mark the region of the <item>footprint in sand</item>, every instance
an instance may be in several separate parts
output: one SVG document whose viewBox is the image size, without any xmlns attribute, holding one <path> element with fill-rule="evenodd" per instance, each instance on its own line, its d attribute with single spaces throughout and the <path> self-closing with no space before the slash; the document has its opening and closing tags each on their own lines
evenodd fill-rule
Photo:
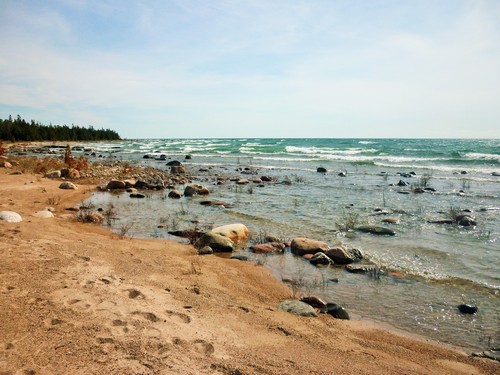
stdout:
<svg viewBox="0 0 500 375">
<path fill-rule="evenodd" d="M 135 289 L 127 289 L 129 298 L 134 299 L 145 299 L 145 295 L 139 291 Z"/>
<path fill-rule="evenodd" d="M 175 311 L 173 311 L 168 310 L 164 312 L 170 317 L 174 317 L 181 321 L 181 322 L 186 323 L 186 324 L 191 322 L 191 318 L 187 315 L 183 313 L 173 312 Z"/>
<path fill-rule="evenodd" d="M 210 343 L 204 340 L 198 339 L 199 340 L 194 340 L 192 343 L 196 351 L 200 353 L 209 356 L 207 355 L 212 355 L 215 351 L 215 350 L 214 346 Z"/>
<path fill-rule="evenodd" d="M 157 322 L 160 320 L 155 314 L 150 312 L 145 312 L 135 311 L 131 313 L 134 315 L 139 315 L 148 320 L 155 323 L 156 322 Z"/>
</svg>

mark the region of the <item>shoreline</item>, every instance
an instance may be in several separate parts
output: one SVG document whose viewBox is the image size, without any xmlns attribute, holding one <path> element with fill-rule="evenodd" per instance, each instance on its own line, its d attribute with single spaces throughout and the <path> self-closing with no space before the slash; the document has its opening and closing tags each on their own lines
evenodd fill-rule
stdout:
<svg viewBox="0 0 500 375">
<path fill-rule="evenodd" d="M 73 373 L 118 373 L 122 371 L 153 373 L 172 371 L 180 373 L 266 373 L 370 373 L 383 371 L 387 373 L 463 373 L 492 374 L 499 370 L 498 362 L 466 356 L 463 350 L 422 337 L 423 341 L 385 329 L 371 328 L 366 320 L 343 322 L 322 314 L 317 318 L 301 318 L 276 310 L 276 304 L 290 296 L 290 290 L 261 266 L 217 257 L 199 257 L 190 246 L 166 240 L 123 238 L 97 226 L 66 221 L 64 209 L 86 198 L 93 189 L 88 187 L 64 192 L 57 188 L 60 182 L 33 175 L 10 175 L 8 169 L 0 168 L 0 210 L 19 211 L 25 220 L 17 224 L 0 222 L 2 264 L 7 265 L 1 274 L 1 320 L 8 325 L 0 336 L 0 369 L 7 373 L 30 368 L 37 373 L 65 372 L 71 369 Z M 61 196 L 54 218 L 44 219 L 31 217 L 33 212 L 43 209 L 49 196 Z M 64 353 L 55 353 L 60 363 L 50 358 L 62 343 L 74 349 Z M 30 332 L 43 341 L 19 346 Z M 43 276 L 41 284 L 51 287 L 46 291 L 40 289 L 35 276 Z M 139 348 L 131 348 L 133 340 L 140 340 Z M 22 281 L 21 286 L 11 282 L 17 278 Z M 97 356 L 100 360 L 96 365 L 92 359 Z"/>
</svg>

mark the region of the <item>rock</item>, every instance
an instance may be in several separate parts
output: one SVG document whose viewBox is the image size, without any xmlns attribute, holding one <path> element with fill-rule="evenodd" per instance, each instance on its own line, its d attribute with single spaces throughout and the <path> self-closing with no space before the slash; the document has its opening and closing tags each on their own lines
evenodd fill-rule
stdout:
<svg viewBox="0 0 500 375">
<path fill-rule="evenodd" d="M 345 309 L 341 306 L 334 303 L 327 303 L 327 304 L 326 308 L 321 311 L 322 313 L 329 314 L 335 318 L 339 319 L 348 320 L 350 319 L 349 315 Z"/>
<path fill-rule="evenodd" d="M 197 248 L 202 248 L 207 246 L 212 247 L 213 251 L 220 252 L 232 252 L 234 249 L 234 243 L 230 239 L 219 234 L 209 232 L 203 235 L 195 244 Z"/>
<path fill-rule="evenodd" d="M 464 170 L 459 173 L 463 175 L 469 174 L 468 173 L 468 172 Z"/>
<path fill-rule="evenodd" d="M 41 210 L 43 211 L 39 211 L 35 212 L 32 216 L 34 217 L 41 218 L 52 218 L 54 217 L 53 213 L 47 210 Z"/>
<path fill-rule="evenodd" d="M 454 224 L 454 220 L 450 219 L 430 219 L 426 221 L 429 223 L 438 224 Z"/>
<path fill-rule="evenodd" d="M 212 229 L 212 230 L 206 233 L 196 242 L 195 246 L 198 248 L 209 246 L 215 251 L 225 252 L 229 252 L 233 251 L 235 245 L 240 245 L 244 243 L 248 240 L 248 228 L 242 224 L 231 224 Z"/>
<path fill-rule="evenodd" d="M 424 193 L 426 191 L 422 188 L 420 187 L 416 187 L 412 189 L 413 193 L 418 194 Z"/>
<path fill-rule="evenodd" d="M 214 253 L 213 249 L 209 246 L 204 246 L 204 247 L 198 250 L 198 254 L 201 255 L 210 255 Z"/>
<path fill-rule="evenodd" d="M 347 173 L 343 171 L 342 171 L 338 173 L 338 176 L 341 177 L 347 177 Z"/>
<path fill-rule="evenodd" d="M 311 264 L 316 265 L 333 265 L 334 263 L 326 254 L 322 252 L 317 252 L 319 253 L 314 254 L 312 258 L 309 260 Z"/>
<path fill-rule="evenodd" d="M 184 166 L 171 166 L 171 168 L 170 172 L 173 174 L 185 174 L 186 172 L 186 170 Z"/>
<path fill-rule="evenodd" d="M 176 160 L 173 160 L 169 162 L 165 165 L 170 166 L 182 166 L 182 163 L 180 161 Z"/>
<path fill-rule="evenodd" d="M 393 236 L 397 233 L 393 230 L 385 227 L 372 225 L 365 225 L 357 228 L 357 230 L 362 232 L 369 233 L 376 235 L 388 235 Z"/>
<path fill-rule="evenodd" d="M 327 173 L 327 169 L 323 167 L 318 167 L 317 170 L 318 173 Z"/>
<path fill-rule="evenodd" d="M 3 221 L 14 223 L 20 222 L 22 221 L 22 217 L 17 213 L 12 211 L 0 211 L 0 220 Z"/>
<path fill-rule="evenodd" d="M 226 208 L 230 208 L 234 207 L 234 206 L 225 202 L 217 200 L 213 200 L 213 201 L 208 200 L 206 201 L 202 201 L 201 200 L 200 205 L 212 207 L 210 206 L 218 206 Z"/>
<path fill-rule="evenodd" d="M 143 159 L 150 159 L 150 155 L 146 154 L 144 156 L 143 154 Z"/>
<path fill-rule="evenodd" d="M 62 174 L 60 170 L 57 170 L 49 172 L 44 175 L 45 178 L 53 178 L 51 179 L 61 178 L 62 176 Z"/>
<path fill-rule="evenodd" d="M 324 253 L 336 264 L 342 264 L 342 265 L 360 261 L 362 259 L 362 255 L 360 251 L 356 249 L 346 249 L 343 247 L 339 246 L 328 250 Z"/>
<path fill-rule="evenodd" d="M 285 300 L 276 307 L 279 309 L 299 316 L 308 317 L 316 317 L 317 314 L 313 307 L 306 303 L 302 302 L 298 300 Z"/>
<path fill-rule="evenodd" d="M 410 185 L 409 183 L 402 180 L 400 180 L 397 184 L 397 186 L 404 187 L 404 186 L 408 186 Z"/>
<path fill-rule="evenodd" d="M 241 185 L 245 185 L 250 183 L 251 182 L 247 179 L 238 179 L 240 180 L 236 181 L 236 184 Z"/>
<path fill-rule="evenodd" d="M 77 169 L 73 168 L 64 168 L 62 169 L 61 170 L 61 177 L 72 179 L 78 179 L 81 177 L 80 173 Z"/>
<path fill-rule="evenodd" d="M 247 242 L 248 238 L 249 232 L 248 228 L 242 224 L 239 223 L 235 224 L 230 224 L 214 228 L 207 233 L 215 233 L 223 236 L 228 238 L 236 245 L 242 244 Z"/>
<path fill-rule="evenodd" d="M 499 177 L 500 177 L 500 172 L 492 172 L 492 176 Z"/>
<path fill-rule="evenodd" d="M 181 195 L 180 191 L 176 190 L 173 190 L 168 193 L 168 197 L 174 199 L 180 199 L 182 195 Z"/>
<path fill-rule="evenodd" d="M 250 250 L 258 254 L 270 253 L 277 252 L 282 253 L 285 247 L 283 243 L 277 242 L 268 242 L 270 243 L 266 243 L 254 245 L 250 247 Z"/>
<path fill-rule="evenodd" d="M 389 217 L 390 218 L 385 218 L 381 221 L 385 223 L 395 224 L 399 224 L 400 220 L 399 218 Z"/>
<path fill-rule="evenodd" d="M 460 215 L 455 218 L 455 219 L 458 225 L 463 226 L 473 226 L 477 225 L 477 222 L 474 217 L 473 217 L 469 215 Z"/>
<path fill-rule="evenodd" d="M 305 297 L 301 298 L 301 302 L 303 302 L 315 308 L 322 309 L 326 309 L 327 305 L 323 300 L 318 297 L 314 296 L 307 296 L 309 297 Z"/>
<path fill-rule="evenodd" d="M 500 348 L 493 348 L 493 349 L 481 352 L 480 353 L 476 352 L 472 353 L 472 357 L 473 356 L 490 359 L 493 360 L 500 362 Z"/>
<path fill-rule="evenodd" d="M 350 273 L 365 273 L 374 272 L 378 271 L 378 269 L 375 265 L 369 264 L 360 264 L 352 265 L 354 264 L 350 264 L 345 267 L 346 271 Z"/>
<path fill-rule="evenodd" d="M 231 255 L 230 259 L 234 259 L 242 261 L 248 261 L 249 259 L 248 255 L 240 252 L 241 253 L 236 253 Z"/>
<path fill-rule="evenodd" d="M 291 245 L 291 249 L 292 253 L 296 255 L 301 256 L 305 254 L 315 254 L 319 252 L 324 252 L 329 250 L 329 246 L 324 242 L 303 237 L 297 237 L 292 240 Z"/>
<path fill-rule="evenodd" d="M 309 261 L 313 258 L 314 254 L 305 254 L 301 256 L 303 257 L 302 258 L 305 260 Z"/>
<path fill-rule="evenodd" d="M 145 198 L 146 196 L 144 194 L 140 193 L 132 193 L 128 196 L 131 198 Z"/>
<path fill-rule="evenodd" d="M 132 188 L 136 186 L 137 182 L 136 180 L 132 179 L 126 179 L 122 181 L 125 183 L 126 188 Z"/>
<path fill-rule="evenodd" d="M 200 185 L 195 184 L 191 184 L 187 186 L 186 185 L 184 192 L 184 196 L 189 197 L 190 197 L 198 195 L 208 195 L 209 193 L 208 189 Z"/>
<path fill-rule="evenodd" d="M 12 168 L 12 164 L 10 162 L 6 161 L 0 161 L 0 167 L 6 168 L 8 169 Z"/>
<path fill-rule="evenodd" d="M 192 156 L 190 155 L 186 155 L 185 158 L 185 160 L 191 160 L 192 158 Z"/>
<path fill-rule="evenodd" d="M 461 304 L 457 306 L 457 307 L 459 311 L 460 312 L 464 314 L 476 314 L 478 311 L 478 309 L 476 305 L 472 304 Z"/>
<path fill-rule="evenodd" d="M 62 183 L 59 186 L 60 189 L 66 189 L 70 190 L 74 189 L 78 189 L 78 187 L 74 184 L 70 182 L 67 181 Z"/>
<path fill-rule="evenodd" d="M 124 189 L 127 187 L 125 182 L 121 180 L 118 180 L 114 179 L 110 181 L 109 181 L 106 187 L 106 189 L 112 190 L 115 189 Z"/>
<path fill-rule="evenodd" d="M 272 180 L 272 178 L 268 176 L 262 176 L 260 177 L 261 181 L 266 182 L 271 182 Z"/>
<path fill-rule="evenodd" d="M 135 188 L 128 188 L 127 187 L 126 192 L 131 193 L 136 193 L 139 191 Z"/>
</svg>

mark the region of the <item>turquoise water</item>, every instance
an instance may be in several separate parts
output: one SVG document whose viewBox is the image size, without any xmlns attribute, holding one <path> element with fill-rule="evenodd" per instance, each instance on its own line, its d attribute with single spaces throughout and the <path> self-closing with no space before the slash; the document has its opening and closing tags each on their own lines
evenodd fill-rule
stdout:
<svg viewBox="0 0 500 375">
<path fill-rule="evenodd" d="M 193 180 L 211 189 L 210 199 L 218 199 L 232 204 L 235 208 L 205 207 L 198 204 L 207 197 L 176 200 L 165 199 L 165 192 L 150 193 L 147 200 L 131 200 L 127 195 L 95 194 L 92 199 L 98 206 L 113 202 L 121 215 L 115 226 L 131 222 L 130 234 L 143 237 L 169 238 L 168 229 L 192 228 L 194 220 L 203 228 L 240 221 L 248 226 L 256 238 L 265 233 L 288 239 L 304 235 L 333 244 L 339 242 L 361 249 L 364 255 L 386 272 L 380 277 L 348 274 L 341 268 L 317 268 L 289 254 L 278 256 L 252 256 L 255 260 L 265 264 L 279 278 L 306 280 L 306 292 L 319 295 L 330 301 L 340 303 L 355 314 L 388 323 L 400 328 L 469 349 L 482 349 L 500 343 L 500 177 L 493 175 L 500 172 L 500 140 L 326 139 L 180 139 L 176 140 L 128 140 L 116 143 L 91 145 L 98 156 L 117 158 L 133 163 L 167 169 L 166 160 L 157 160 L 161 157 L 182 161 Z M 388 226 L 397 232 L 396 237 L 379 237 L 368 234 L 338 232 L 337 227 L 350 215 L 356 215 L 359 222 Z M 468 209 L 478 222 L 476 227 L 461 227 L 453 225 L 431 224 L 429 220 L 449 217 L 451 211 Z M 217 186 L 216 178 L 253 177 L 267 175 L 284 184 L 238 186 L 230 182 Z M 477 303 L 480 312 L 473 316 L 458 314 L 456 306 L 461 303 Z M 411 192 L 411 186 L 426 186 L 436 190 L 420 194 Z M 398 225 L 381 223 L 384 217 L 398 218 Z M 408 187 L 395 186 L 400 180 L 407 181 Z M 315 172 L 318 167 L 327 168 L 327 174 Z M 244 167 L 254 176 L 240 175 Z M 326 282 L 331 278 L 339 278 L 339 283 Z M 387 215 L 378 215 L 375 209 L 382 209 Z M 348 177 L 339 177 L 341 170 Z"/>
</svg>

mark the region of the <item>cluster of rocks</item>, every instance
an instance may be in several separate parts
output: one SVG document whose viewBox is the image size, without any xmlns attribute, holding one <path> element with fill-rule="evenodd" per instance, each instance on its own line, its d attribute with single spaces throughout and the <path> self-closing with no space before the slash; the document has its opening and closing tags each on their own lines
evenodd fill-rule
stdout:
<svg viewBox="0 0 500 375">
<path fill-rule="evenodd" d="M 453 212 L 449 213 L 449 217 L 445 218 L 429 219 L 427 221 L 428 223 L 437 224 L 442 224 L 457 225 L 465 227 L 473 226 L 477 226 L 477 219 L 473 214 L 471 210 L 463 210 L 459 212 Z"/>
<path fill-rule="evenodd" d="M 338 319 L 349 320 L 350 318 L 348 312 L 340 305 L 333 303 L 327 303 L 318 297 L 314 296 L 303 297 L 301 300 L 288 299 L 282 302 L 276 307 L 279 309 L 299 316 L 308 317 L 317 317 L 318 313 L 328 314 Z"/>
<path fill-rule="evenodd" d="M 13 168 L 13 167 L 18 165 L 17 161 L 9 159 L 8 157 L 4 155 L 0 155 L 0 168 L 4 168 L 9 169 Z"/>
<path fill-rule="evenodd" d="M 297 237 L 292 240 L 290 245 L 291 251 L 295 255 L 300 256 L 307 260 L 314 265 L 346 265 L 352 263 L 361 261 L 363 258 L 362 253 L 357 249 L 352 248 L 350 249 L 341 245 L 333 247 L 330 247 L 327 243 L 320 241 L 303 237 Z"/>
</svg>

